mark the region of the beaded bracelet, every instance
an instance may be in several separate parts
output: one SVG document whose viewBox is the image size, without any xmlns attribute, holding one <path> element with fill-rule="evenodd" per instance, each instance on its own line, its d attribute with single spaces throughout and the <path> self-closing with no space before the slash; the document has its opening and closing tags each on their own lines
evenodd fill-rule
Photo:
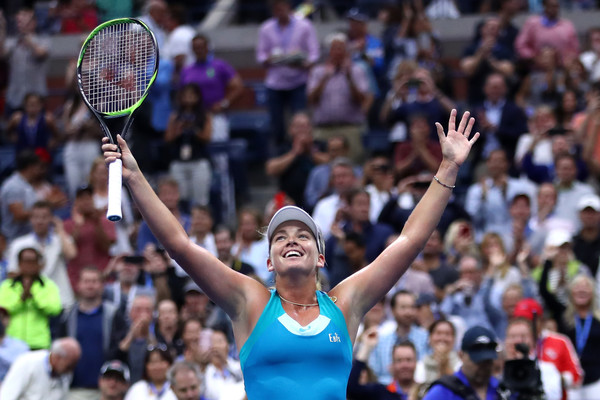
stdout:
<svg viewBox="0 0 600 400">
<path fill-rule="evenodd" d="M 434 175 L 433 177 L 436 182 L 442 186 L 451 190 L 455 188 L 455 185 L 448 185 L 440 181 L 438 177 Z"/>
</svg>

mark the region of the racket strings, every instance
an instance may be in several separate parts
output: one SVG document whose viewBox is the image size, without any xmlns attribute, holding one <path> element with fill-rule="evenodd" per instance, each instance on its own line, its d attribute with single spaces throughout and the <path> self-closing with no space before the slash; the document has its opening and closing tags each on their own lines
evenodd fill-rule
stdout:
<svg viewBox="0 0 600 400">
<path fill-rule="evenodd" d="M 98 32 L 89 42 L 82 59 L 81 68 L 82 89 L 92 107 L 103 113 L 117 113 L 133 106 L 142 98 L 151 82 L 157 61 L 153 40 L 150 33 L 139 24 L 131 22 L 125 22 L 108 26 Z"/>
</svg>

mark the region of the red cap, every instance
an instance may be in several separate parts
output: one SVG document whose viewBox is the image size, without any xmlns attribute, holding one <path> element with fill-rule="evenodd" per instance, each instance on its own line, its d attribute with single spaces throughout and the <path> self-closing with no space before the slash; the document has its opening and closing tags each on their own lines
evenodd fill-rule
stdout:
<svg viewBox="0 0 600 400">
<path fill-rule="evenodd" d="M 531 298 L 527 298 L 520 301 L 516 305 L 514 310 L 513 317 L 517 318 L 520 317 L 525 318 L 529 320 L 533 320 L 534 311 L 540 319 L 543 314 L 543 309 L 539 302 Z"/>
</svg>

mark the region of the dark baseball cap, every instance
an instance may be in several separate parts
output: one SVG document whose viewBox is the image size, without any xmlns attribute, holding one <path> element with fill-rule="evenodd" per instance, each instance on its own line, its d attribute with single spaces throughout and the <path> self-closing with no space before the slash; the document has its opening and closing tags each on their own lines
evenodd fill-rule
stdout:
<svg viewBox="0 0 600 400">
<path fill-rule="evenodd" d="M 108 373 L 115 373 L 120 375 L 125 382 L 130 382 L 130 373 L 129 369 L 125 364 L 118 360 L 113 360 L 111 361 L 105 362 L 102 366 L 100 370 L 100 376 L 104 376 Z"/>
<path fill-rule="evenodd" d="M 498 343 L 494 333 L 490 330 L 481 326 L 474 326 L 466 331 L 462 339 L 461 350 L 468 354 L 472 361 L 476 363 L 489 360 L 495 360 L 498 356 L 497 351 Z"/>
</svg>

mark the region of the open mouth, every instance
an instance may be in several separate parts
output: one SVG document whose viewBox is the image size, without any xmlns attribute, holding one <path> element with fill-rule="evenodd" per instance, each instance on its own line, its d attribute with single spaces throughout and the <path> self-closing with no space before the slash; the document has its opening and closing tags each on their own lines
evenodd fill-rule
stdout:
<svg viewBox="0 0 600 400">
<path fill-rule="evenodd" d="M 301 257 L 302 255 L 299 251 L 295 250 L 290 250 L 284 254 L 284 258 Z"/>
</svg>

